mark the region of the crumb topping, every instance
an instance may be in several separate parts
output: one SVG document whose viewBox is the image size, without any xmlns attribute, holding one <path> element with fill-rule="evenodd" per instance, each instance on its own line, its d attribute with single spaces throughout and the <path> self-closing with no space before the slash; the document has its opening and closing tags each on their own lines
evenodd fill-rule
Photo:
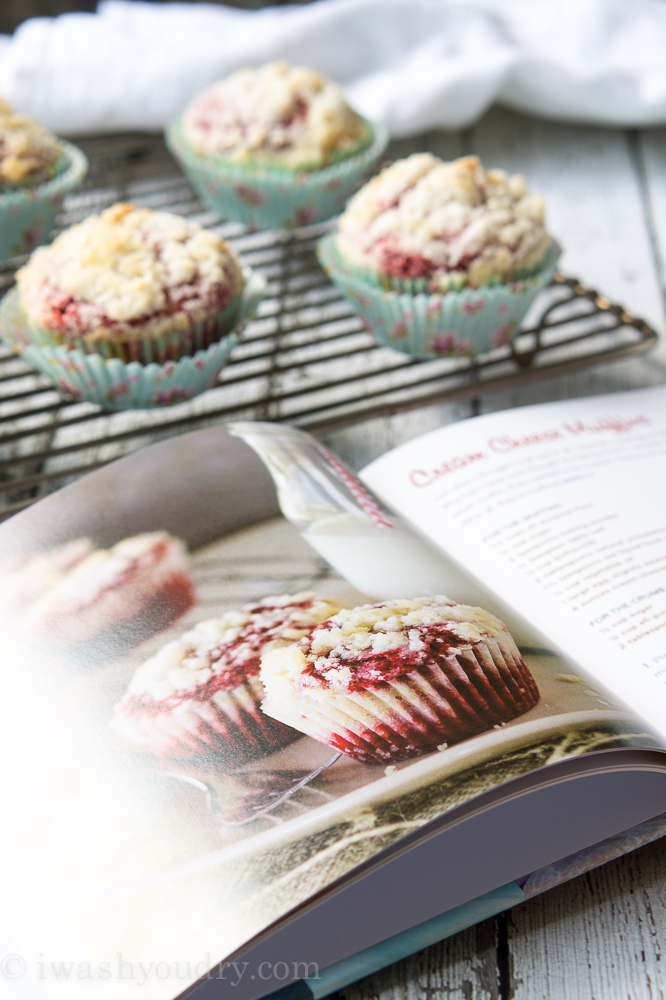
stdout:
<svg viewBox="0 0 666 1000">
<path fill-rule="evenodd" d="M 32 322 L 72 338 L 111 339 L 116 335 L 159 336 L 167 329 L 185 328 L 224 309 L 234 295 L 242 289 L 241 265 L 234 251 L 214 233 L 178 215 L 138 208 L 120 203 L 67 229 L 49 246 L 38 248 L 16 276 L 22 305 Z"/>
<path fill-rule="evenodd" d="M 56 136 L 39 124 L 31 119 L 16 113 L 5 101 L 0 98 L 0 185 L 16 185 L 40 182 L 48 178 L 50 171 L 61 156 L 61 149 Z"/>
<path fill-rule="evenodd" d="M 248 677 L 259 674 L 261 653 L 280 648 L 300 640 L 338 609 L 339 605 L 308 592 L 293 595 L 270 596 L 255 604 L 249 604 L 238 610 L 229 611 L 217 618 L 203 621 L 174 641 L 170 642 L 138 669 L 133 678 L 121 707 L 130 712 L 161 713 L 175 707 L 186 700 L 206 701 L 219 689 L 236 687 Z"/>
<path fill-rule="evenodd" d="M 389 278 L 425 280 L 432 292 L 466 285 L 477 287 L 493 280 L 509 281 L 512 276 L 538 266 L 553 241 L 544 228 L 544 203 L 542 197 L 530 194 L 523 175 L 509 175 L 501 170 L 485 170 L 477 156 L 468 156 L 446 163 L 430 153 L 417 153 L 386 168 L 356 193 L 339 219 L 338 247 L 349 261 Z"/>
<path fill-rule="evenodd" d="M 329 163 L 334 154 L 352 152 L 369 142 L 369 130 L 365 121 L 349 107 L 339 86 L 311 69 L 290 66 L 285 62 L 273 62 L 257 69 L 245 68 L 216 83 L 196 98 L 186 110 L 183 120 L 184 135 L 191 146 L 201 155 L 221 154 L 237 162 L 269 162 L 288 168 L 321 167 Z"/>
<path fill-rule="evenodd" d="M 507 633 L 503 623 L 485 610 L 455 603 L 442 596 L 409 600 L 396 600 L 338 612 L 291 648 L 266 656 L 262 662 L 262 677 L 270 699 L 275 685 L 281 686 L 287 679 L 298 688 L 307 689 L 324 687 L 347 692 L 393 680 L 455 650 Z"/>
</svg>

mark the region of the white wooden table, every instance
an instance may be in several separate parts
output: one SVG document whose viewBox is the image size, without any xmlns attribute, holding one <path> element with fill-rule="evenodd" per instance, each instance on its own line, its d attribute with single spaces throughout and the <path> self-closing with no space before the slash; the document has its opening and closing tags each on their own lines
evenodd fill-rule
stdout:
<svg viewBox="0 0 666 1000">
<path fill-rule="evenodd" d="M 345 1000 L 442 997 L 451 1000 L 655 1000 L 666 997 L 666 843 L 658 842 L 422 952 L 341 992 Z M 548 226 L 565 248 L 560 267 L 646 319 L 663 335 L 666 331 L 666 129 L 627 131 L 564 125 L 533 120 L 500 108 L 492 110 L 476 127 L 459 134 L 436 133 L 396 144 L 395 155 L 428 148 L 447 159 L 469 152 L 479 153 L 485 164 L 525 173 L 532 190 L 546 196 Z M 368 423 L 327 436 L 326 441 L 356 469 L 390 447 L 441 424 L 479 413 L 535 402 L 600 393 L 666 382 L 666 341 L 645 356 L 601 364 L 576 374 L 550 378 L 517 390 L 489 393 L 471 401 L 434 407 Z"/>
<path fill-rule="evenodd" d="M 401 997 L 454 1000 L 653 1000 L 666 997 L 666 902 L 666 844 L 657 843 L 421 953 L 341 992 L 345 1000 L 392 1000 Z M 476 151 L 487 164 L 525 173 L 532 189 L 546 196 L 549 228 L 564 246 L 561 268 L 665 333 L 664 297 L 666 252 L 666 129 L 631 132 L 568 126 L 534 120 L 496 108 L 474 128 L 459 134 L 436 133 L 392 144 L 392 157 L 428 147 L 446 159 Z M 499 391 L 484 390 L 478 397 L 355 425 L 326 435 L 326 443 L 357 469 L 392 446 L 439 425 L 480 413 L 539 401 L 587 395 L 666 382 L 666 347 L 663 342 L 650 355 L 636 355 Z M 130 412 L 100 419 L 89 432 L 78 420 L 76 405 L 60 416 L 56 408 L 43 413 L 39 433 L 28 447 L 10 433 L 0 449 L 0 459 L 8 461 L 54 444 L 60 449 L 33 480 L 54 488 L 45 473 L 51 467 L 87 461 L 113 459 L 128 449 L 123 433 L 136 424 L 147 444 L 155 432 L 158 416 Z M 127 189 L 122 171 L 108 178 L 108 199 L 137 198 L 160 208 L 160 198 L 175 190 L 185 209 L 192 194 L 172 163 L 158 184 L 149 159 L 137 162 L 137 183 Z M 241 382 L 206 394 L 191 404 L 207 418 L 218 419 L 205 401 L 220 393 L 245 391 Z M 85 191 L 72 200 L 71 210 L 84 214 L 99 207 L 94 197 Z M 76 450 L 84 432 L 91 435 L 90 446 Z"/>
</svg>

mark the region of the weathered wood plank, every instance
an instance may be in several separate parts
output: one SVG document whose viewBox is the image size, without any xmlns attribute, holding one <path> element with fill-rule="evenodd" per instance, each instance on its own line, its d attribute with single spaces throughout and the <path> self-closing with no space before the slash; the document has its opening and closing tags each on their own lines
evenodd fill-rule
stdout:
<svg viewBox="0 0 666 1000">
<path fill-rule="evenodd" d="M 340 991 L 345 1000 L 397 1000 L 398 996 L 418 1000 L 439 996 L 463 1000 L 573 1000 L 665 1000 L 666 982 L 662 967 L 666 944 L 666 895 L 664 891 L 666 844 L 659 841 L 509 911 L 497 920 L 489 920 Z M 507 960 L 503 953 L 500 929 L 503 922 L 506 928 L 510 952 Z"/>
<path fill-rule="evenodd" d="M 513 909 L 508 916 L 508 936 L 512 959 L 510 1000 L 552 1000 L 565 997 L 569 1000 L 661 1000 L 666 996 L 666 972 L 663 967 L 666 950 L 666 895 L 663 887 L 666 870 L 666 843 L 658 841 Z"/>
<path fill-rule="evenodd" d="M 548 227 L 563 245 L 561 268 L 651 322 L 661 333 L 666 329 L 660 275 L 648 224 L 649 208 L 631 137 L 622 131 L 560 124 L 536 120 L 496 107 L 472 131 L 472 146 L 487 164 L 525 173 L 531 188 L 546 198 Z M 542 401 L 612 392 L 663 381 L 666 376 L 666 350 L 663 345 L 648 356 L 606 362 L 571 375 L 556 376 L 517 390 L 487 394 L 482 400 L 482 410 L 487 411 Z"/>
<path fill-rule="evenodd" d="M 473 129 L 472 146 L 486 164 L 525 174 L 532 189 L 546 198 L 548 227 L 563 245 L 562 270 L 578 276 L 587 284 L 625 305 L 631 312 L 646 319 L 662 333 L 666 326 L 661 289 L 646 219 L 646 206 L 630 137 L 620 130 L 560 124 L 533 119 L 496 107 Z"/>
<path fill-rule="evenodd" d="M 657 843 L 517 908 L 507 916 L 509 954 L 498 955 L 497 922 L 489 921 L 400 963 L 341 992 L 346 1000 L 447 997 L 517 1000 L 644 1000 L 664 1000 L 666 979 L 661 966 L 666 940 L 666 911 L 663 884 L 666 845 Z M 525 172 L 534 190 L 542 192 L 548 201 L 549 225 L 565 247 L 562 267 L 665 330 L 659 258 L 666 261 L 666 133 L 643 133 L 641 139 L 647 182 L 642 185 L 629 139 L 624 133 L 555 125 L 494 109 L 472 134 L 472 144 L 486 162 Z M 615 391 L 665 381 L 663 347 L 658 357 L 634 358 L 597 365 L 574 375 L 551 378 L 516 391 L 486 394 L 478 402 L 482 411 L 553 399 Z M 437 407 L 329 435 L 329 442 L 356 468 L 378 453 L 434 426 L 469 415 L 466 403 L 458 408 Z"/>
<path fill-rule="evenodd" d="M 466 401 L 416 410 L 400 415 L 372 420 L 322 435 L 319 438 L 352 468 L 357 471 L 385 452 L 411 439 L 438 427 L 472 416 L 474 411 L 472 402 Z"/>
<path fill-rule="evenodd" d="M 662 298 L 666 302 L 666 128 L 658 129 L 645 129 L 638 133 L 637 138 L 638 161 L 644 184 L 648 215 L 649 228 L 660 273 Z"/>
<path fill-rule="evenodd" d="M 341 991 L 337 996 L 346 1000 L 433 1000 L 440 997 L 444 1000 L 501 1000 L 500 981 L 496 958 L 496 934 L 495 921 L 491 919 L 424 950 Z"/>
</svg>

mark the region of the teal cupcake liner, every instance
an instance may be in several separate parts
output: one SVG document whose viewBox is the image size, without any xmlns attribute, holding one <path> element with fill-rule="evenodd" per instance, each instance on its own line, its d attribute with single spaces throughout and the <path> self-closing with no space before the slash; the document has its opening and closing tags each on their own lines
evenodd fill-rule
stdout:
<svg viewBox="0 0 666 1000">
<path fill-rule="evenodd" d="M 161 407 L 188 400 L 215 386 L 218 375 L 238 340 L 246 323 L 252 318 L 265 292 L 265 278 L 247 271 L 244 289 L 238 300 L 235 329 L 203 350 L 161 364 L 154 362 L 143 364 L 134 360 L 125 361 L 58 345 L 35 343 L 18 299 L 17 289 L 12 289 L 0 303 L 0 336 L 16 353 L 20 354 L 37 370 L 51 380 L 61 392 L 96 404 L 108 411 Z"/>
<path fill-rule="evenodd" d="M 115 358 L 123 362 L 135 361 L 144 364 L 156 363 L 163 364 L 208 348 L 230 332 L 238 322 L 242 301 L 242 294 L 233 297 L 225 309 L 214 316 L 180 329 L 174 329 L 154 338 L 106 341 L 86 338 L 65 339 L 54 334 L 52 330 L 30 323 L 28 337 L 31 344 L 77 350 L 84 354 L 96 354 L 107 359 Z"/>
<path fill-rule="evenodd" d="M 56 218 L 62 207 L 65 196 L 75 189 L 85 177 L 88 167 L 88 161 L 82 151 L 70 143 L 60 140 L 63 165 L 57 174 L 49 180 L 31 187 L 14 187 L 0 192 L 0 261 L 30 253 L 35 247 L 48 241 L 55 224 Z"/>
<path fill-rule="evenodd" d="M 165 135 L 168 146 L 204 203 L 220 218 L 242 223 L 251 228 L 272 229 L 276 228 L 291 229 L 324 221 L 340 213 L 351 195 L 361 186 L 378 162 L 388 144 L 388 131 L 382 126 L 373 124 L 374 138 L 367 147 L 327 167 L 316 170 L 287 170 L 274 167 L 233 163 L 221 157 L 198 156 L 184 140 L 181 122 L 177 121 L 167 127 Z"/>
<path fill-rule="evenodd" d="M 362 318 L 378 344 L 392 348 L 417 359 L 425 360 L 439 357 L 474 356 L 509 344 L 538 293 L 552 281 L 562 249 L 555 242 L 550 248 L 538 273 L 523 279 L 502 284 L 491 284 L 476 288 L 464 288 L 441 293 L 403 292 L 382 288 L 363 279 L 355 268 L 344 261 L 337 249 L 335 234 L 330 234 L 319 241 L 317 251 L 320 263 L 334 284 L 339 288 Z"/>
</svg>

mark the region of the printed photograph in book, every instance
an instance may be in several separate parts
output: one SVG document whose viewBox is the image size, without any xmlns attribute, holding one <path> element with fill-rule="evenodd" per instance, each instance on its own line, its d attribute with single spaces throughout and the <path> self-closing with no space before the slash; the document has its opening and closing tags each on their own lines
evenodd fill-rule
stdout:
<svg viewBox="0 0 666 1000">
<path fill-rule="evenodd" d="M 621 747 L 655 747 L 655 738 L 632 714 L 523 624 L 515 636 L 489 609 L 462 603 L 453 581 L 446 596 L 410 591 L 386 600 L 354 588 L 279 514 L 273 483 L 249 447 L 217 428 L 156 445 L 73 484 L 0 527 L 0 621 L 4 642 L 1 736 L 5 759 L 16 761 L 3 782 L 12 808 L 1 834 L 2 852 L 30 875 L 22 898 L 42 904 L 79 944 L 95 970 L 122 954 L 126 975 L 111 977 L 111 996 L 136 997 L 140 962 L 164 963 L 169 975 L 144 977 L 141 997 L 170 1000 L 274 922 L 366 862 L 460 805 L 509 781 L 572 758 Z M 1 921 L 14 914 L 18 898 L 8 899 Z"/>
</svg>

